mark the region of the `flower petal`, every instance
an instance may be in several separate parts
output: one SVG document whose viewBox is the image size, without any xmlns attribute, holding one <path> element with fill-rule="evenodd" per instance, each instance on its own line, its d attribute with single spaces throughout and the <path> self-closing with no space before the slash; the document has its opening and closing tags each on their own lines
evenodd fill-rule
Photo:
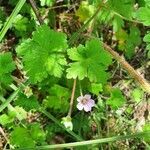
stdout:
<svg viewBox="0 0 150 150">
<path fill-rule="evenodd" d="M 84 104 L 84 109 L 86 112 L 91 111 L 91 107 L 87 104 L 85 106 Z"/>
<path fill-rule="evenodd" d="M 93 99 L 89 99 L 91 100 L 88 100 L 87 104 L 91 106 L 91 107 L 95 106 L 95 101 Z"/>
<path fill-rule="evenodd" d="M 78 109 L 81 110 L 82 110 L 84 106 L 83 105 L 82 103 L 78 103 L 77 106 Z"/>
<path fill-rule="evenodd" d="M 83 96 L 79 96 L 77 99 L 78 103 L 79 102 L 83 99 Z"/>
<path fill-rule="evenodd" d="M 91 95 L 87 94 L 83 97 L 86 98 L 87 100 L 91 99 Z"/>
</svg>

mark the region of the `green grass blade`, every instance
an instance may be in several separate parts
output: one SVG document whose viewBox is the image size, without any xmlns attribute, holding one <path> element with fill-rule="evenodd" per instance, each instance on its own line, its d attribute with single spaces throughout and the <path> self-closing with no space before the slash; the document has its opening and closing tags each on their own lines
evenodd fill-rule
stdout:
<svg viewBox="0 0 150 150">
<path fill-rule="evenodd" d="M 85 29 L 89 24 L 98 14 L 101 9 L 101 5 L 100 5 L 95 12 L 87 21 L 80 29 L 71 36 L 68 42 L 68 43 L 71 47 L 75 41 L 77 41 L 80 36 L 80 35 Z"/>
<path fill-rule="evenodd" d="M 83 141 L 83 139 L 78 135 L 72 131 L 67 129 L 68 128 L 64 128 L 66 127 L 60 123 L 55 117 L 45 110 L 41 110 L 42 113 L 54 122 L 60 127 L 67 131 L 67 132 L 71 135 L 78 141 Z"/>
<path fill-rule="evenodd" d="M 11 102 L 15 99 L 19 92 L 21 92 L 24 87 L 28 84 L 27 80 L 25 83 L 20 85 L 17 90 L 14 91 L 5 102 L 4 99 L 0 101 L 4 101 L 0 106 L 0 112 L 1 112 L 7 107 L 8 107 Z M 0 98 L 2 99 L 1 95 Z"/>
<path fill-rule="evenodd" d="M 98 139 L 94 140 L 91 140 L 79 142 L 68 143 L 62 144 L 49 145 L 41 146 L 37 146 L 36 149 L 41 150 L 51 149 L 64 148 L 76 147 L 81 146 L 86 146 L 96 144 L 106 143 L 118 141 L 130 139 L 137 138 L 142 138 L 142 137 L 150 135 L 150 131 L 145 131 L 147 132 L 141 132 L 133 134 L 127 135 L 115 136 L 107 138 Z M 19 150 L 31 150 L 36 148 L 18 148 L 20 149 L 16 149 Z"/>
<path fill-rule="evenodd" d="M 1 42 L 7 31 L 9 29 L 13 22 L 15 17 L 16 17 L 19 12 L 24 4 L 26 0 L 19 0 L 19 1 L 13 11 L 4 25 L 0 33 L 0 42 Z"/>
<path fill-rule="evenodd" d="M 11 102 L 12 101 L 14 100 L 20 90 L 21 89 L 17 89 L 7 100 L 0 105 L 0 112 L 2 112 L 7 106 L 8 108 L 8 106 Z"/>
<path fill-rule="evenodd" d="M 144 136 L 150 135 L 150 131 L 146 131 L 148 132 L 143 132 L 137 133 L 130 135 L 117 136 L 106 138 L 98 139 L 94 140 L 90 140 L 81 142 L 68 143 L 64 144 L 58 144 L 46 146 L 39 146 L 38 149 L 45 149 L 43 150 L 47 149 L 60 148 L 75 147 L 80 146 L 91 145 L 96 144 L 107 143 L 117 141 L 125 140 L 127 139 L 140 138 Z"/>
</svg>

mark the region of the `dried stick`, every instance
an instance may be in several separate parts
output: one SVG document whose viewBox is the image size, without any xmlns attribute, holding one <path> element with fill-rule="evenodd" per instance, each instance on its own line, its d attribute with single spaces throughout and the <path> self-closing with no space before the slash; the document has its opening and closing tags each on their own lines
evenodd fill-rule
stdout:
<svg viewBox="0 0 150 150">
<path fill-rule="evenodd" d="M 7 143 L 9 141 L 5 133 L 2 128 L 1 126 L 0 129 L 0 133 L 2 134 L 6 141 Z"/>
<path fill-rule="evenodd" d="M 74 81 L 72 91 L 70 103 L 70 108 L 69 109 L 68 116 L 71 117 L 71 115 L 73 107 L 74 98 L 76 86 L 76 79 L 74 79 Z"/>
<path fill-rule="evenodd" d="M 150 85 L 147 80 L 140 75 L 127 61 L 116 52 L 110 47 L 106 44 L 104 42 L 103 45 L 106 51 L 110 53 L 114 59 L 116 59 L 122 66 L 127 72 L 128 70 L 128 72 L 131 76 L 132 77 L 138 82 L 140 83 L 140 84 L 146 92 L 150 94 Z"/>
<path fill-rule="evenodd" d="M 29 0 L 29 2 L 38 20 L 41 26 L 42 23 L 43 25 L 43 21 L 41 16 L 37 8 L 36 4 L 34 0 Z"/>
</svg>

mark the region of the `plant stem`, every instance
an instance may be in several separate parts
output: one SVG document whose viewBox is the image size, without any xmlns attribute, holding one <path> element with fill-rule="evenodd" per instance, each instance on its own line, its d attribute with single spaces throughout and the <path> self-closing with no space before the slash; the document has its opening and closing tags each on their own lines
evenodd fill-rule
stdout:
<svg viewBox="0 0 150 150">
<path fill-rule="evenodd" d="M 36 4 L 34 0 L 29 0 L 31 6 L 36 16 L 36 17 L 38 20 L 41 26 L 42 23 L 43 25 L 43 21 L 41 16 L 37 8 Z"/>
<path fill-rule="evenodd" d="M 0 42 L 1 42 L 7 31 L 9 29 L 13 22 L 15 18 L 21 9 L 24 4 L 26 0 L 19 0 L 19 1 L 13 11 L 8 19 L 4 25 L 0 33 Z"/>
<path fill-rule="evenodd" d="M 97 15 L 100 10 L 101 6 L 101 4 L 96 11 L 93 15 L 93 17 L 92 15 L 90 19 L 89 17 L 89 19 L 78 31 L 74 34 L 73 35 L 69 40 L 68 43 L 70 46 L 73 45 L 74 42 L 79 38 L 79 34 L 81 34 L 87 26 Z M 70 108 L 68 114 L 69 117 L 71 117 L 72 110 L 73 106 L 74 96 L 76 84 L 76 78 L 74 81 L 72 92 L 70 103 Z"/>
<path fill-rule="evenodd" d="M 143 24 L 143 23 L 136 20 L 129 19 L 114 11 L 113 10 L 114 15 L 115 15 L 123 19 L 124 20 L 138 24 Z"/>
<path fill-rule="evenodd" d="M 79 36 L 89 24 L 97 15 L 99 12 L 102 6 L 100 5 L 93 15 L 94 16 L 91 16 L 87 22 L 75 33 L 72 35 L 68 42 L 69 45 L 73 45 L 74 43 L 80 36 Z"/>
<path fill-rule="evenodd" d="M 76 79 L 74 79 L 74 81 L 72 91 L 70 103 L 70 108 L 69 109 L 68 116 L 71 117 L 71 115 L 73 107 L 74 98 L 76 86 Z"/>
<path fill-rule="evenodd" d="M 79 79 L 79 83 L 80 95 L 83 96 L 82 86 L 81 85 L 81 81 Z"/>
<path fill-rule="evenodd" d="M 114 59 L 116 59 L 122 66 L 127 72 L 128 70 L 128 72 L 131 76 L 132 77 L 139 83 L 140 83 L 140 84 L 146 92 L 150 94 L 150 85 L 147 80 L 140 75 L 127 61 L 116 52 L 110 47 L 106 44 L 104 42 L 103 45 L 106 51 L 110 53 Z"/>
</svg>

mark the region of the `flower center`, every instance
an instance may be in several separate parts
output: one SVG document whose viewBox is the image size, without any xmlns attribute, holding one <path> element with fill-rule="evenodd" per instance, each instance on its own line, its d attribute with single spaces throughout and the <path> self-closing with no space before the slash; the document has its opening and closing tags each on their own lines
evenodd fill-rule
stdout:
<svg viewBox="0 0 150 150">
<path fill-rule="evenodd" d="M 88 100 L 85 98 L 84 97 L 81 101 L 81 102 L 84 106 L 86 104 Z"/>
</svg>

